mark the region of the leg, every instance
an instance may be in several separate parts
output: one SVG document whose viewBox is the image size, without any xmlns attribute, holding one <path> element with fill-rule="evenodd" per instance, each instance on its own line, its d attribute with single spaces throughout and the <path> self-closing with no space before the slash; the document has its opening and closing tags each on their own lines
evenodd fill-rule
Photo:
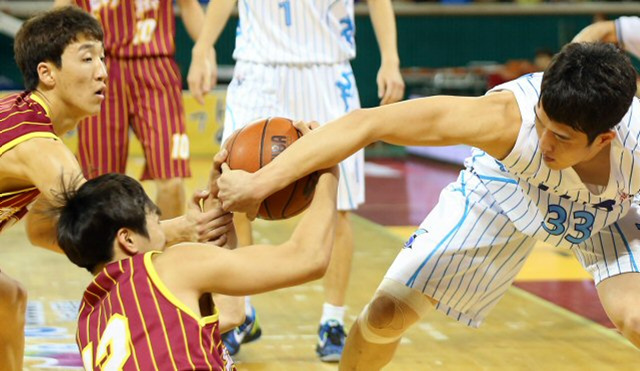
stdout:
<svg viewBox="0 0 640 371">
<path fill-rule="evenodd" d="M 170 179 L 158 179 L 155 181 L 157 188 L 156 204 L 162 212 L 162 219 L 169 219 L 180 216 L 184 213 L 185 203 L 185 193 L 184 182 L 182 178 L 174 178 Z"/>
<path fill-rule="evenodd" d="M 633 343 L 636 347 L 640 348 L 640 294 L 640 273 L 629 273 L 611 277 L 599 283 L 597 287 L 597 291 L 601 302 L 609 318 L 626 338 Z"/>
<path fill-rule="evenodd" d="M 370 302 L 364 309 L 349 333 L 340 364 L 339 370 L 378 370 L 390 362 L 404 333 L 430 310 L 435 302 L 419 291 L 411 289 L 396 281 L 385 278 Z"/>
<path fill-rule="evenodd" d="M 131 86 L 130 90 L 131 96 L 130 107 L 131 125 L 143 148 L 146 161 L 141 180 L 154 180 L 157 186 L 157 203 L 162 212 L 164 218 L 172 218 L 183 214 L 185 206 L 184 178 L 190 177 L 189 160 L 189 139 L 186 133 L 185 113 L 183 108 L 180 75 L 174 60 L 166 57 L 127 60 L 127 81 Z"/>
<path fill-rule="evenodd" d="M 25 315 L 27 300 L 27 294 L 25 289 L 16 281 L 0 271 L 0 314 L 3 324 L 0 328 L 0 364 L 3 365 L 3 370 L 22 370 L 24 347 L 24 337 Z"/>
<path fill-rule="evenodd" d="M 330 264 L 324 278 L 324 286 L 325 302 L 338 307 L 344 306 L 347 287 L 350 275 L 353 252 L 353 235 L 350 218 L 350 212 L 346 211 L 339 211 L 338 216 L 334 248 L 332 252 Z"/>
<path fill-rule="evenodd" d="M 107 92 L 99 114 L 85 119 L 78 126 L 78 158 L 86 178 L 90 179 L 110 172 L 125 173 L 129 142 L 128 103 L 126 98 L 127 94 L 120 60 L 107 56 L 106 63 L 109 74 L 109 78 L 107 82 Z"/>
</svg>

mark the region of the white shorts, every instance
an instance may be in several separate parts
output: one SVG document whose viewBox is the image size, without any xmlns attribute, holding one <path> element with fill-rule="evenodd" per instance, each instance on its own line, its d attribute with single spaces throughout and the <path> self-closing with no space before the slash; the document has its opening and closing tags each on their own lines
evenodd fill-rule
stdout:
<svg viewBox="0 0 640 371">
<path fill-rule="evenodd" d="M 274 116 L 286 117 L 294 120 L 315 121 L 323 124 L 352 110 L 360 108 L 359 97 L 354 77 L 349 62 L 329 65 L 267 65 L 238 61 L 235 66 L 233 79 L 227 90 L 226 107 L 223 136 L 223 142 L 236 130 L 257 119 Z M 340 164 L 341 175 L 338 192 L 338 210 L 354 210 L 364 202 L 364 150 L 360 150 Z"/>
<path fill-rule="evenodd" d="M 515 228 L 490 193 L 476 176 L 464 169 L 456 182 L 449 185 L 441 193 L 438 203 L 405 245 L 387 272 L 385 277 L 402 283 L 438 301 L 437 308 L 459 321 L 473 327 L 478 327 L 488 313 L 508 289 L 536 243 L 535 239 L 522 233 Z M 635 203 L 627 215 L 579 245 L 574 245 L 571 249 L 580 262 L 593 276 L 596 284 L 607 278 L 624 273 L 638 272 L 640 252 L 640 232 L 636 223 L 640 223 L 640 208 Z"/>
</svg>

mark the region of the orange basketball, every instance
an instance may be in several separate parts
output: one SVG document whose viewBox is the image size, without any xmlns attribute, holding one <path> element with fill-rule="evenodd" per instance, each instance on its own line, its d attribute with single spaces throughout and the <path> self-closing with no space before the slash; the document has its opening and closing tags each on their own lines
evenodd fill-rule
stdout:
<svg viewBox="0 0 640 371">
<path fill-rule="evenodd" d="M 301 137 L 301 133 L 294 127 L 291 120 L 279 117 L 273 117 L 256 121 L 236 131 L 225 141 L 224 146 L 228 151 L 227 163 L 231 169 L 240 169 L 253 173 L 270 162 L 296 140 Z M 257 217 L 268 220 L 276 220 L 289 218 L 300 213 L 308 207 L 313 197 L 318 176 L 315 172 L 300 179 L 265 199 L 260 207 Z"/>
</svg>

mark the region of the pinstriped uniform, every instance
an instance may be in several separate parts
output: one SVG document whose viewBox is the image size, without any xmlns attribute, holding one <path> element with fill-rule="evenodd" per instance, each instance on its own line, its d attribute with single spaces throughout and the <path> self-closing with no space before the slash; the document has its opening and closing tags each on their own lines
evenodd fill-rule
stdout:
<svg viewBox="0 0 640 371">
<path fill-rule="evenodd" d="M 173 58 L 174 52 L 175 23 L 172 2 L 167 0 L 105 1 L 75 0 L 76 4 L 99 19 L 105 31 L 106 66 L 109 74 L 103 105 L 99 114 L 84 120 L 79 126 L 79 159 L 86 177 L 93 177 L 109 172 L 125 172 L 128 154 L 130 127 L 140 141 L 144 150 L 146 162 L 141 179 L 165 179 L 190 176 L 189 161 L 189 148 L 182 97 L 182 83 L 179 70 Z"/>
<path fill-rule="evenodd" d="M 0 156 L 21 143 L 33 138 L 47 138 L 59 140 L 54 131 L 46 106 L 34 95 L 29 92 L 23 92 L 10 95 L 0 99 Z M 24 189 L 0 191 L 0 232 L 12 225 L 26 215 L 29 206 L 40 194 L 39 190 L 34 187 L 29 187 Z"/>
<path fill-rule="evenodd" d="M 623 48 L 637 57 L 640 58 L 640 17 L 634 16 L 632 17 L 621 17 L 615 20 L 615 25 L 618 42 Z"/>
<path fill-rule="evenodd" d="M 152 262 L 152 256 L 160 252 L 150 252 L 109 264 L 98 274 L 87 288 L 80 307 L 76 340 L 82 353 L 85 369 L 101 369 L 97 365 L 106 362 L 111 362 L 112 369 L 127 370 L 235 370 L 235 366 L 220 338 L 217 307 L 213 315 L 202 318 L 177 299 L 160 280 Z M 108 352 L 100 350 L 108 344 Z M 102 357 L 102 353 L 109 354 Z"/>
<path fill-rule="evenodd" d="M 238 4 L 239 16 L 234 57 L 237 61 L 232 82 L 228 88 L 223 140 L 227 138 L 236 130 L 257 119 L 272 116 L 284 116 L 295 120 L 316 121 L 322 124 L 360 107 L 358 91 L 349 60 L 355 58 L 353 0 L 295 0 L 274 1 L 240 0 Z M 341 174 L 338 195 L 338 209 L 343 210 L 356 209 L 364 200 L 364 151 L 360 150 L 340 164 Z"/>
<path fill-rule="evenodd" d="M 439 202 L 407 243 L 387 273 L 387 277 L 401 282 L 439 301 L 438 309 L 468 325 L 477 327 L 508 288 L 525 261 L 536 241 L 543 241 L 557 247 L 571 250 L 580 262 L 593 276 L 596 283 L 615 275 L 638 271 L 640 252 L 640 209 L 632 200 L 640 190 L 640 153 L 638 147 L 640 136 L 640 107 L 637 98 L 615 129 L 617 136 L 611 146 L 611 172 L 608 185 L 596 194 L 583 183 L 573 169 L 553 170 L 544 165 L 538 145 L 534 108 L 538 101 L 542 74 L 530 74 L 497 87 L 492 90 L 508 90 L 514 93 L 522 116 L 521 129 L 513 151 L 501 162 L 476 148 L 457 180 L 442 191 Z"/>
</svg>

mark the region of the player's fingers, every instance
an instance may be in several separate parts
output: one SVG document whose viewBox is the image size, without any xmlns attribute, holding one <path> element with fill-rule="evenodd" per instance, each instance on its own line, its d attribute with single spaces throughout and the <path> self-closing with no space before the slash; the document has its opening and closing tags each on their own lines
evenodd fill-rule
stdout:
<svg viewBox="0 0 640 371">
<path fill-rule="evenodd" d="M 378 86 L 377 97 L 380 99 L 382 99 L 385 93 L 386 87 L 385 79 L 380 76 L 378 76 L 377 79 L 377 88 Z"/>
<path fill-rule="evenodd" d="M 214 240 L 219 238 L 227 233 L 233 228 L 232 225 L 225 225 L 213 229 L 209 229 L 200 234 L 199 233 L 198 240 L 200 242 L 205 242 Z"/>
<path fill-rule="evenodd" d="M 227 236 L 228 235 L 224 234 L 223 235 L 207 243 L 211 244 L 215 246 L 222 247 L 227 243 Z"/>
<path fill-rule="evenodd" d="M 298 121 L 294 121 L 293 126 L 303 135 L 304 135 L 310 132 L 312 129 L 310 125 L 311 124 L 310 122 Z"/>
<path fill-rule="evenodd" d="M 224 173 L 229 171 L 231 170 L 229 166 L 226 162 L 224 162 L 222 163 L 220 168 L 222 173 L 224 174 Z"/>
</svg>

